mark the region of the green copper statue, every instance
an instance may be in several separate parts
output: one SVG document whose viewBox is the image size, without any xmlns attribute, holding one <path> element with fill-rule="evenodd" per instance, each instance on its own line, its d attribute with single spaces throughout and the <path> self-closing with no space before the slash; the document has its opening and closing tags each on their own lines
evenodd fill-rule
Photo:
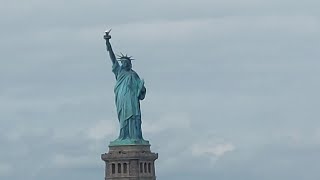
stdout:
<svg viewBox="0 0 320 180">
<path fill-rule="evenodd" d="M 140 79 L 138 75 L 132 68 L 132 58 L 125 55 L 121 54 L 117 60 L 111 46 L 110 41 L 111 37 L 109 34 L 110 30 L 105 32 L 104 39 L 106 40 L 106 44 L 112 63 L 112 71 L 115 75 L 116 80 L 116 84 L 114 88 L 115 98 L 115 102 L 117 110 L 118 119 L 120 124 L 120 134 L 118 138 L 110 143 L 111 146 L 122 145 L 142 145 L 149 144 L 149 142 L 143 139 L 142 135 L 141 124 L 141 119 L 140 100 L 144 99 L 146 94 L 146 90 L 143 79 Z M 120 65 L 118 61 L 122 62 L 120 67 Z"/>
</svg>

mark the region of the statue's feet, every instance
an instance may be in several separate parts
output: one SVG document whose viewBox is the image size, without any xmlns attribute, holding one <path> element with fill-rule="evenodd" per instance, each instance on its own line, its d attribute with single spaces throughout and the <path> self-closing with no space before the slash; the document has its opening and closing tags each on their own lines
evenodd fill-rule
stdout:
<svg viewBox="0 0 320 180">
<path fill-rule="evenodd" d="M 113 146 L 128 145 L 150 145 L 149 142 L 149 141 L 142 139 L 115 139 L 117 140 L 111 141 L 109 146 Z"/>
</svg>

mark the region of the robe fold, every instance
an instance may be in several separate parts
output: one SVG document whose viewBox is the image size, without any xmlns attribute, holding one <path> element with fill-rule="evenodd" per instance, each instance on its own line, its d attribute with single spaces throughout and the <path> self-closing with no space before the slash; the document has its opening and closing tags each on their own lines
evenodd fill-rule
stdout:
<svg viewBox="0 0 320 180">
<path fill-rule="evenodd" d="M 142 140 L 141 121 L 141 116 L 140 103 L 139 101 L 144 99 L 146 93 L 146 89 L 144 86 L 144 81 L 140 79 L 137 73 L 131 69 L 128 71 L 124 69 L 120 66 L 118 62 L 117 62 L 112 65 L 112 70 L 115 75 L 116 79 L 116 84 L 114 88 L 115 98 L 115 102 L 117 110 L 117 113 L 120 125 L 120 131 L 119 140 L 129 139 Z"/>
</svg>

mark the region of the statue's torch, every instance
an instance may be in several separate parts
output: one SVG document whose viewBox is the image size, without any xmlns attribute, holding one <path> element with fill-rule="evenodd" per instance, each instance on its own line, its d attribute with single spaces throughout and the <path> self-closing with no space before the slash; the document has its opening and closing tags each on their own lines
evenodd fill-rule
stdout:
<svg viewBox="0 0 320 180">
<path fill-rule="evenodd" d="M 107 40 L 111 39 L 111 36 L 108 34 L 110 33 L 112 29 L 105 31 L 104 39 Z"/>
</svg>

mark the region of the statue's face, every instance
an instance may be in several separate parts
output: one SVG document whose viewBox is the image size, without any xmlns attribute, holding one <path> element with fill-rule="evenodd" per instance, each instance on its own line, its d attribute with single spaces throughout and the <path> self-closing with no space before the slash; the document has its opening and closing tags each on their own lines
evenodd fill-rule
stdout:
<svg viewBox="0 0 320 180">
<path fill-rule="evenodd" d="M 132 68 L 132 64 L 130 60 L 123 60 L 125 61 L 121 61 L 122 67 L 126 70 L 130 70 Z"/>
</svg>

